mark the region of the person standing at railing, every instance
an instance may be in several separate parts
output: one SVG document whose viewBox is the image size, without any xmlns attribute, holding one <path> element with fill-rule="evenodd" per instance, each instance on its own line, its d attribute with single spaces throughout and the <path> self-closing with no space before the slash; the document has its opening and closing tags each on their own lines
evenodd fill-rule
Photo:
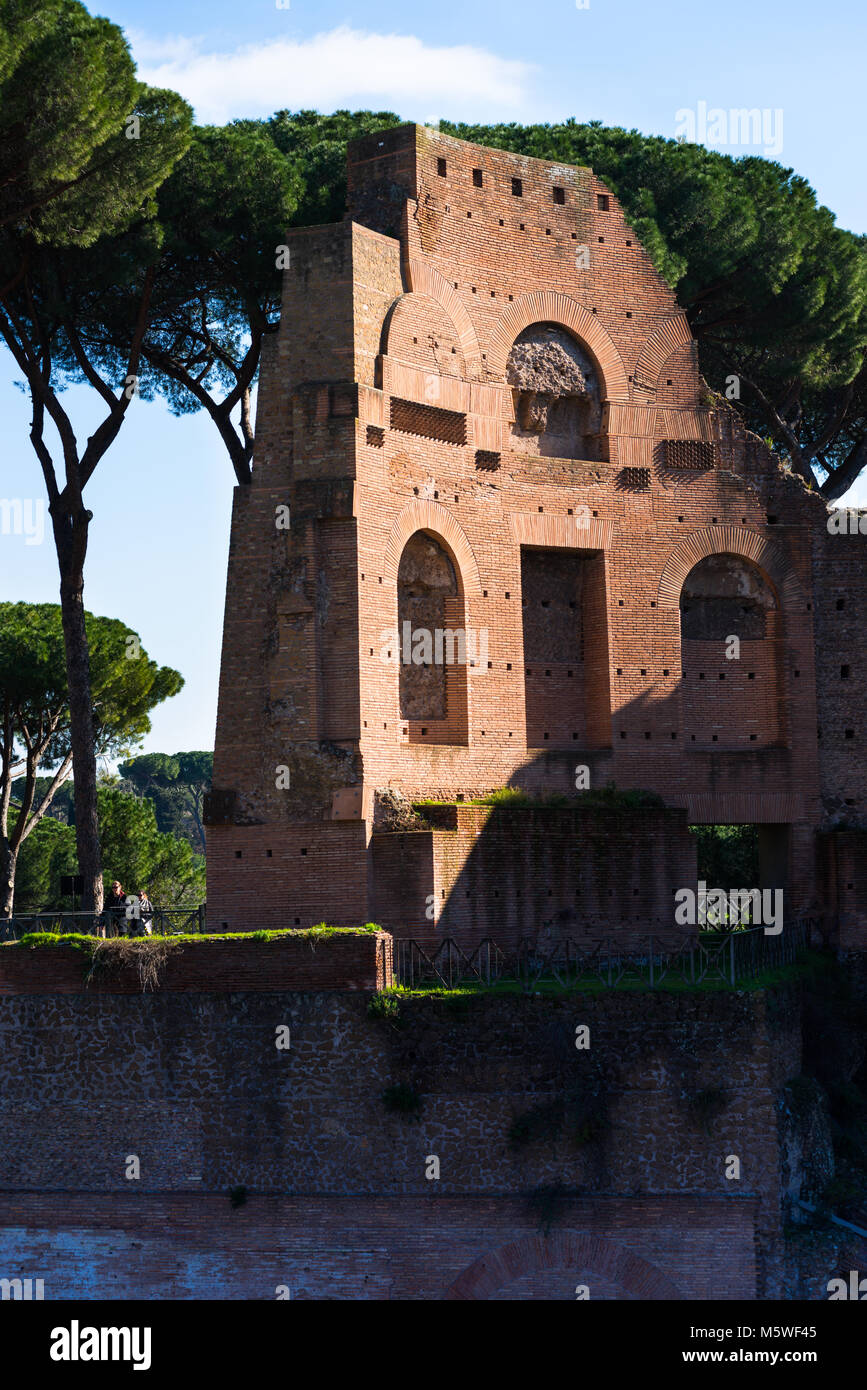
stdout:
<svg viewBox="0 0 867 1390">
<path fill-rule="evenodd" d="M 124 927 L 126 935 L 130 937 L 139 937 L 152 934 L 152 922 L 154 915 L 154 909 L 144 888 L 135 893 L 127 894 Z"/>
<path fill-rule="evenodd" d="M 120 882 L 116 880 L 112 883 L 110 892 L 105 901 L 104 909 L 109 935 L 114 936 L 121 934 L 126 916 L 126 896 Z M 101 934 L 105 935 L 104 925 Z"/>
<path fill-rule="evenodd" d="M 138 895 L 139 903 L 138 920 L 139 930 L 137 934 L 152 935 L 152 922 L 154 915 L 154 910 L 147 893 L 146 889 L 141 889 Z"/>
</svg>

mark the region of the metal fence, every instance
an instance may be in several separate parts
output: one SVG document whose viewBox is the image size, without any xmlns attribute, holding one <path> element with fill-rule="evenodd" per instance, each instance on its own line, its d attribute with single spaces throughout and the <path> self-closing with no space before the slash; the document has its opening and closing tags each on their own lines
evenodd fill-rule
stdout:
<svg viewBox="0 0 867 1390">
<path fill-rule="evenodd" d="M 127 919 L 123 912 L 105 910 L 101 913 L 62 910 L 19 915 L 0 921 L 0 942 L 17 940 L 29 933 L 79 934 L 114 936 L 137 933 L 141 924 L 134 919 Z M 153 916 L 149 923 L 152 933 L 162 936 L 205 932 L 205 905 L 194 907 L 153 907 Z"/>
<path fill-rule="evenodd" d="M 827 940 L 828 918 L 800 918 L 773 936 L 761 928 L 694 934 L 674 943 L 670 937 L 649 936 L 639 948 L 626 949 L 616 936 L 609 936 L 589 946 L 569 938 L 549 942 L 527 937 L 512 946 L 502 946 L 490 937 L 469 948 L 451 937 L 423 939 L 394 937 L 394 982 L 409 987 L 456 987 L 462 985 L 493 985 L 499 982 L 517 982 L 527 991 L 542 983 L 574 988 L 587 983 L 609 988 L 642 986 L 653 989 L 667 982 L 693 986 L 712 981 L 733 987 L 756 978 L 760 974 L 795 962 L 811 945 Z M 13 941 L 28 933 L 41 932 L 115 936 L 135 932 L 139 924 L 114 913 L 59 911 L 14 916 L 0 923 L 0 941 Z M 154 933 L 166 936 L 206 931 L 205 904 L 194 907 L 155 907 L 150 925 Z"/>
<path fill-rule="evenodd" d="M 702 933 L 673 944 L 670 938 L 649 937 L 637 950 L 625 950 L 622 943 L 610 936 L 591 946 L 568 939 L 544 943 L 524 938 L 516 946 L 502 947 L 489 937 L 472 948 L 462 947 L 453 937 L 437 940 L 395 939 L 395 982 L 408 988 L 433 987 L 453 988 L 463 985 L 492 985 L 502 982 L 517 982 L 527 991 L 542 983 L 574 988 L 586 983 L 610 988 L 643 986 L 652 989 L 667 982 L 691 986 L 715 981 L 733 988 L 754 979 L 762 973 L 791 964 L 823 936 L 823 918 L 803 918 L 789 925 L 778 936 L 767 935 L 762 927 L 725 933 Z"/>
</svg>

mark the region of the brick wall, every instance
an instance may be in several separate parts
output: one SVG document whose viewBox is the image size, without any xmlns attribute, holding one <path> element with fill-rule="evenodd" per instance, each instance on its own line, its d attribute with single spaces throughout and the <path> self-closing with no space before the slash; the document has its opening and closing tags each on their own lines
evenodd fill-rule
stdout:
<svg viewBox="0 0 867 1390">
<path fill-rule="evenodd" d="M 817 530 L 814 545 L 817 640 L 817 715 L 820 732 L 822 797 L 827 822 L 863 823 L 867 812 L 867 758 L 863 714 L 867 701 L 867 668 L 864 635 L 867 625 L 867 588 L 863 579 L 867 570 L 867 534 L 849 532 L 848 523 L 846 532 L 828 533 L 827 529 Z M 854 512 L 849 515 L 863 521 L 867 514 Z"/>
<path fill-rule="evenodd" d="M 488 937 L 504 947 L 530 935 L 544 941 L 568 938 L 587 946 L 613 934 L 626 945 L 645 945 L 651 935 L 681 940 L 685 930 L 674 923 L 675 891 L 696 882 L 696 849 L 683 811 L 655 810 L 631 812 L 543 808 L 533 809 L 458 806 L 448 809 L 454 828 L 374 834 L 372 842 L 375 919 L 398 935 L 418 937 L 454 936 L 469 948 Z"/>
<path fill-rule="evenodd" d="M 361 884 L 375 871 L 364 836 L 354 841 L 354 860 L 294 861 L 293 826 L 335 848 L 325 833 L 342 789 L 356 790 L 369 822 L 376 792 L 389 787 L 411 798 L 471 796 L 505 785 L 572 791 L 575 765 L 587 764 L 594 779 L 656 790 L 695 821 L 790 826 L 790 912 L 816 900 L 815 833 L 832 804 L 862 805 L 856 762 L 859 657 L 852 655 L 849 682 L 840 680 L 840 611 L 824 602 L 826 573 L 864 605 L 864 567 L 854 561 L 857 538 L 827 537 L 825 504 L 779 468 L 773 456 L 701 382 L 694 343 L 672 293 L 655 272 L 613 196 L 590 170 L 558 166 L 461 142 L 419 127 L 403 127 L 355 143 L 349 150 L 349 216 L 343 224 L 291 233 L 292 263 L 284 275 L 284 322 L 265 364 L 253 488 L 237 505 L 229 572 L 214 787 L 236 793 L 235 824 L 287 851 L 278 899 L 334 902 L 334 883 L 347 878 L 355 921 Z M 469 630 L 487 633 L 487 661 L 453 683 L 446 721 L 401 719 L 398 666 L 383 659 L 383 634 L 397 626 L 400 554 L 418 530 L 433 535 L 454 564 L 459 592 L 454 607 Z M 559 457 L 548 436 L 519 428 L 506 366 L 513 341 L 535 322 L 571 333 L 598 376 L 603 436 L 591 459 Z M 776 600 L 771 634 L 727 661 L 722 644 L 681 642 L 679 596 L 690 568 L 714 554 L 736 554 L 758 567 Z M 584 586 L 583 633 L 563 631 L 544 662 L 528 659 L 538 628 L 527 628 L 522 555 L 557 552 L 594 579 Z M 227 869 L 222 825 L 209 836 L 209 902 L 224 921 L 257 889 L 257 871 L 249 859 Z M 274 505 L 291 502 L 292 531 L 274 533 Z M 434 416 L 462 426 L 439 434 L 423 425 Z M 274 785 L 279 766 L 291 767 L 291 789 Z M 635 486 L 631 468 L 647 469 L 646 486 Z M 821 622 L 818 686 L 814 622 Z"/>
<path fill-rule="evenodd" d="M 368 837 L 366 821 L 358 819 L 287 827 L 281 824 L 212 826 L 208 830 L 208 924 L 215 930 L 247 931 L 261 929 L 309 928 L 321 922 L 345 928 L 372 920 L 368 887 Z"/>
<path fill-rule="evenodd" d="M 236 941 L 207 940 L 170 946 L 158 989 L 170 992 L 278 992 L 287 990 L 369 990 L 387 988 L 392 982 L 391 938 L 384 932 L 334 935 L 317 939 L 297 934 L 264 941 Z M 90 958 L 75 947 L 25 947 L 9 944 L 0 947 L 0 995 L 36 994 L 43 996 L 90 993 L 105 994 L 142 994 L 142 987 L 134 969 L 121 969 L 98 973 L 85 984 Z"/>
<path fill-rule="evenodd" d="M 821 834 L 818 857 L 822 897 L 838 920 L 836 942 L 843 951 L 864 951 L 867 943 L 867 829 L 840 829 Z"/>
<path fill-rule="evenodd" d="M 797 1000 L 781 994 L 772 1013 L 760 993 L 472 999 L 458 1011 L 436 998 L 404 1000 L 402 1027 L 367 1016 L 365 997 L 341 992 L 191 993 L 165 991 L 136 997 L 73 995 L 0 997 L 0 1043 L 6 1064 L 0 1119 L 4 1190 L 0 1203 L 0 1269 L 46 1279 L 46 1297 L 130 1296 L 271 1298 L 278 1282 L 307 1297 L 376 1298 L 505 1297 L 509 1279 L 485 1286 L 478 1263 L 518 1243 L 513 1273 L 522 1296 L 570 1298 L 583 1273 L 594 1297 L 652 1296 L 714 1298 L 775 1296 L 781 1255 L 777 1098 L 780 1085 L 800 1068 Z M 542 1245 L 533 1192 L 559 1182 L 572 1193 Z M 560 1124 L 516 1147 L 507 1136 L 516 1119 L 566 1104 Z M 573 1141 L 569 1107 L 591 1092 L 598 1097 L 597 1127 L 590 1142 Z M 415 1088 L 423 1105 L 415 1121 L 385 1109 L 380 1093 L 399 1083 Z M 723 1109 L 709 1115 L 699 1101 L 706 1091 L 724 1092 Z M 226 1193 L 239 1185 L 248 1189 L 248 1205 L 232 1211 Z M 725 1179 L 727 1154 L 741 1157 L 741 1179 Z M 579 1023 L 590 1027 L 590 1049 L 574 1047 Z M 290 1029 L 289 1050 L 274 1047 L 277 1026 Z M 425 1178 L 429 1155 L 440 1157 L 440 1179 Z M 140 1159 L 140 1179 L 126 1178 L 130 1154 Z M 630 1253 L 653 1267 L 626 1268 L 620 1258 Z"/>
<path fill-rule="evenodd" d="M 292 1300 L 575 1300 L 577 1284 L 586 1284 L 591 1299 L 712 1299 L 754 1298 L 757 1274 L 754 1229 L 755 1199 L 730 1197 L 570 1198 L 560 1205 L 557 1225 L 546 1240 L 524 1198 L 476 1199 L 390 1195 L 386 1198 L 252 1196 L 234 1212 L 225 1196 L 0 1194 L 0 1264 L 8 1276 L 45 1278 L 45 1299 L 272 1299 L 288 1287 Z"/>
</svg>

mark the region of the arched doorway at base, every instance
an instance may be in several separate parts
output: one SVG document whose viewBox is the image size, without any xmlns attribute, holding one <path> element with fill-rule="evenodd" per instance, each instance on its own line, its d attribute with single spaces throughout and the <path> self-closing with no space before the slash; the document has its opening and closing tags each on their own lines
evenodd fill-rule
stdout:
<svg viewBox="0 0 867 1390">
<path fill-rule="evenodd" d="M 659 1268 L 605 1237 L 588 1233 L 557 1231 L 547 1235 L 527 1236 L 487 1253 L 465 1269 L 445 1292 L 444 1299 L 495 1301 L 505 1299 L 576 1300 L 578 1286 L 587 1286 L 590 1300 L 681 1300 L 683 1296 L 677 1285 Z"/>
</svg>

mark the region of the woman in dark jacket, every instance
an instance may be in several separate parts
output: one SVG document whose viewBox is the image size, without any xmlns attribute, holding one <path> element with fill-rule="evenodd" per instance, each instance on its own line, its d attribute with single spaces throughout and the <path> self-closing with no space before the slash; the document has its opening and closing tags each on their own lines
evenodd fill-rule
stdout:
<svg viewBox="0 0 867 1390">
<path fill-rule="evenodd" d="M 116 936 L 122 933 L 126 912 L 126 896 L 119 881 L 114 881 L 104 904 L 110 936 Z"/>
</svg>

